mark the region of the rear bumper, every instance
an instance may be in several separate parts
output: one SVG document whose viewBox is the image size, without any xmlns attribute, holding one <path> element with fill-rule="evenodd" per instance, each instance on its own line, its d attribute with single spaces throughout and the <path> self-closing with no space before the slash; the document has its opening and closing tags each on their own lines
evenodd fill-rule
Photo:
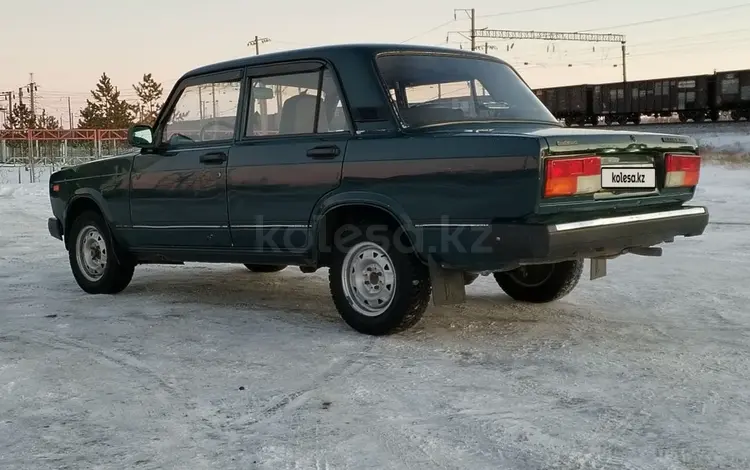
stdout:
<svg viewBox="0 0 750 470">
<path fill-rule="evenodd" d="M 59 240 L 63 240 L 63 228 L 61 222 L 56 218 L 48 218 L 48 229 L 51 236 Z"/>
<path fill-rule="evenodd" d="M 493 224 L 487 225 L 421 226 L 422 232 L 423 253 L 434 257 L 445 268 L 472 271 L 493 271 L 513 269 L 521 265 L 563 261 L 568 259 L 605 257 L 623 254 L 636 247 L 648 247 L 671 241 L 680 236 L 688 237 L 702 235 L 710 217 L 705 207 L 684 207 L 679 209 L 547 225 L 537 224 Z"/>
</svg>

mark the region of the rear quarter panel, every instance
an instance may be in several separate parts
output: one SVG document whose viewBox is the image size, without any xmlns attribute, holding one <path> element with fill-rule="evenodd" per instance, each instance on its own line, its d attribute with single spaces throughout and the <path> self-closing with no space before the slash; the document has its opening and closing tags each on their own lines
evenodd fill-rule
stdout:
<svg viewBox="0 0 750 470">
<path fill-rule="evenodd" d="M 402 208 L 414 224 L 487 223 L 494 218 L 514 219 L 524 217 L 534 211 L 539 189 L 539 162 L 542 139 L 525 136 L 494 136 L 469 133 L 465 135 L 401 135 L 390 138 L 361 138 L 350 141 L 347 151 L 340 191 L 365 191 L 379 194 L 393 201 Z"/>
</svg>

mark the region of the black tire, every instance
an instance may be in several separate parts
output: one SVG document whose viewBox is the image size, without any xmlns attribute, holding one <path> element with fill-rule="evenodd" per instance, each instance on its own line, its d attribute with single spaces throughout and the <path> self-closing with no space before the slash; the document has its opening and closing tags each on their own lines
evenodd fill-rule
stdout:
<svg viewBox="0 0 750 470">
<path fill-rule="evenodd" d="M 266 265 L 248 264 L 244 264 L 245 267 L 252 272 L 259 273 L 273 273 L 281 271 L 287 267 L 286 265 Z"/>
<path fill-rule="evenodd" d="M 576 260 L 544 265 L 525 266 L 508 272 L 494 273 L 495 280 L 505 293 L 515 300 L 533 303 L 545 303 L 555 301 L 569 294 L 577 285 L 581 277 L 583 269 L 583 260 Z M 526 283 L 522 282 L 519 278 L 525 272 L 530 277 Z"/>
<path fill-rule="evenodd" d="M 72 223 L 68 245 L 69 261 L 75 280 L 82 290 L 90 294 L 117 294 L 126 288 L 132 280 L 135 264 L 123 253 L 116 253 L 116 249 L 106 222 L 100 214 L 92 211 L 88 211 L 79 215 Z M 96 275 L 89 271 L 83 254 L 81 237 L 88 238 L 87 234 L 94 241 L 100 253 L 106 254 L 106 261 Z M 79 258 L 79 250 L 81 250 L 81 255 Z"/>
<path fill-rule="evenodd" d="M 333 302 L 344 321 L 355 330 L 364 334 L 376 336 L 392 334 L 405 330 L 417 324 L 422 317 L 428 305 L 431 293 L 431 285 L 427 266 L 419 260 L 413 252 L 405 249 L 405 243 L 400 239 L 396 241 L 396 236 L 393 230 L 389 230 L 385 235 L 381 232 L 374 236 L 368 233 L 366 225 L 347 228 L 341 238 L 348 241 L 342 246 L 334 247 L 329 272 L 329 282 Z M 376 305 L 369 314 L 362 313 L 366 309 L 357 298 L 359 290 L 352 291 L 352 283 L 344 280 L 345 262 L 353 271 L 355 259 L 359 258 L 362 263 L 359 267 L 375 265 L 376 256 L 365 258 L 365 253 L 360 257 L 355 255 L 360 249 L 375 254 L 378 250 L 388 256 L 381 257 L 380 273 L 394 272 L 395 278 L 392 284 L 389 302 L 382 308 Z M 387 280 L 382 288 L 387 291 Z"/>
</svg>

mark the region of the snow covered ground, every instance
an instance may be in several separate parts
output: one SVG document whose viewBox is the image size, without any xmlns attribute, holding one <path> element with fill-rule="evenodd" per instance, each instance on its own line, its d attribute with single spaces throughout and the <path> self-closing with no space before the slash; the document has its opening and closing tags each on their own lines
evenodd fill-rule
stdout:
<svg viewBox="0 0 750 470">
<path fill-rule="evenodd" d="M 487 276 L 468 288 L 469 303 L 457 308 L 430 308 L 423 321 L 407 333 L 382 339 L 356 334 L 339 319 L 329 298 L 325 270 L 309 276 L 291 268 L 277 274 L 258 275 L 235 265 L 140 266 L 130 287 L 119 296 L 89 296 L 76 287 L 61 243 L 47 235 L 46 220 L 50 213 L 45 183 L 0 185 L 0 468 L 354 469 L 689 469 L 750 468 L 750 287 L 750 170 L 706 166 L 696 203 L 708 204 L 713 220 L 705 235 L 667 245 L 663 258 L 624 257 L 610 263 L 608 278 L 585 281 L 565 300 L 545 306 L 513 304 Z"/>
</svg>

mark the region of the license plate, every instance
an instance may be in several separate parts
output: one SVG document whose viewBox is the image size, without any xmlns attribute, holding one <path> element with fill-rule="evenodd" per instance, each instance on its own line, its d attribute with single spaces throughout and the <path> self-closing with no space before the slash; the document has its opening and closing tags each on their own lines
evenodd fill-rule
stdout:
<svg viewBox="0 0 750 470">
<path fill-rule="evenodd" d="M 656 185 L 656 176 L 654 168 L 638 167 L 604 167 L 601 171 L 601 185 L 603 189 L 654 188 Z"/>
</svg>

